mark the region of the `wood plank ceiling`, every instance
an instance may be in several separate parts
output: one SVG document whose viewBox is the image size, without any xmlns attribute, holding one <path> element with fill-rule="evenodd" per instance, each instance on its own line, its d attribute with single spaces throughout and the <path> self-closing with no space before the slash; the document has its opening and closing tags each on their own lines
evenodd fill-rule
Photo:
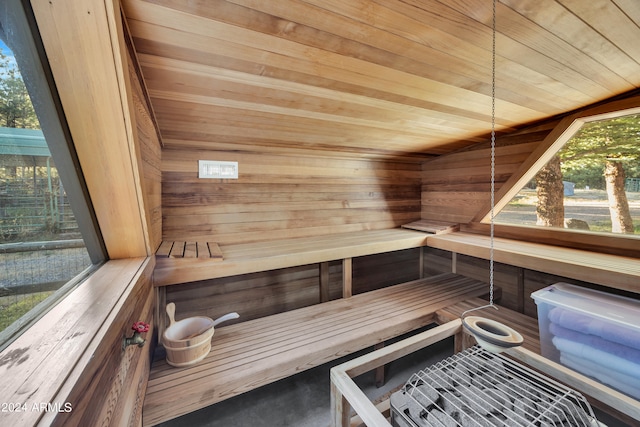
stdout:
<svg viewBox="0 0 640 427">
<path fill-rule="evenodd" d="M 166 147 L 274 152 L 305 148 L 346 155 L 396 157 L 440 155 L 476 142 L 491 129 L 491 89 L 492 0 L 199 0 L 123 0 L 124 10 Z M 500 0 L 497 4 L 496 126 L 501 131 L 585 106 L 640 86 L 640 2 L 633 0 Z"/>
</svg>

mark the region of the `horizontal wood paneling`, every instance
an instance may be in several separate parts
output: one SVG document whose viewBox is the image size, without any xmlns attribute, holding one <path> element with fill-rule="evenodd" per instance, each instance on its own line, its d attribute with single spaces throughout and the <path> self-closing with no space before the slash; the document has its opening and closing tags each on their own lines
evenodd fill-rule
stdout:
<svg viewBox="0 0 640 427">
<path fill-rule="evenodd" d="M 408 162 L 382 161 L 260 154 L 174 150 L 163 151 L 163 234 L 165 240 L 203 240 L 226 244 L 331 234 L 372 229 L 394 228 L 420 218 L 420 164 Z M 239 165 L 239 180 L 197 179 L 198 159 L 237 161 Z"/>
<path fill-rule="evenodd" d="M 237 323 L 319 303 L 320 299 L 320 264 L 311 264 L 302 266 L 194 282 L 164 288 L 166 302 L 174 302 L 176 306 L 176 320 L 192 316 L 205 316 L 216 318 L 234 310 L 240 314 L 240 319 L 228 323 Z M 409 281 L 419 279 L 419 248 L 353 258 L 353 293 L 357 294 Z M 329 300 L 342 298 L 342 261 L 330 261 L 329 266 Z M 161 308 L 161 315 L 166 316 Z M 166 317 L 163 324 L 168 324 Z"/>
<path fill-rule="evenodd" d="M 338 0 L 213 0 L 205 2 L 187 2 L 175 0 L 123 0 L 123 5 L 167 147 L 195 147 L 214 150 L 269 151 L 305 147 L 327 152 L 380 157 L 437 155 L 456 151 L 480 141 L 491 129 L 491 85 L 492 11 L 490 1 L 446 2 L 439 0 L 357 0 L 346 2 Z M 510 130 L 606 99 L 640 86 L 640 54 L 631 40 L 640 33 L 635 3 L 609 0 L 582 6 L 565 0 L 523 1 L 507 0 L 497 3 L 496 68 L 496 125 L 499 130 Z"/>
<path fill-rule="evenodd" d="M 501 292 L 500 305 L 518 311 L 522 311 L 522 290 L 521 281 L 519 277 L 520 273 L 517 267 L 504 264 L 494 263 L 494 286 L 499 287 Z M 489 268 L 489 261 L 463 255 L 457 253 L 456 260 L 456 273 L 487 283 L 487 290 L 489 290 L 489 277 L 490 273 Z"/>
<path fill-rule="evenodd" d="M 452 254 L 451 252 L 428 247 L 423 247 L 423 277 L 427 277 L 445 273 L 453 272 L 453 265 Z"/>
<path fill-rule="evenodd" d="M 214 319 L 232 311 L 238 312 L 240 316 L 239 320 L 231 321 L 227 324 L 245 321 L 310 305 L 319 302 L 319 269 L 317 264 L 297 267 L 190 283 L 166 288 L 166 301 L 176 303 L 176 319 L 194 316 L 207 316 Z M 331 290 L 340 289 L 340 283 L 334 283 Z"/>
<path fill-rule="evenodd" d="M 443 156 L 423 163 L 422 208 L 422 219 L 468 223 L 482 210 L 486 207 L 490 198 L 491 182 L 491 162 L 490 143 L 484 142 L 460 152 Z M 496 191 L 517 171 L 519 167 L 539 145 L 558 122 L 553 121 L 508 135 L 500 136 L 496 139 L 495 175 L 495 185 Z"/>
<path fill-rule="evenodd" d="M 392 285 L 419 279 L 419 262 L 420 248 L 405 250 L 359 257 L 353 259 L 353 294 L 356 294 L 373 290 Z"/>
</svg>

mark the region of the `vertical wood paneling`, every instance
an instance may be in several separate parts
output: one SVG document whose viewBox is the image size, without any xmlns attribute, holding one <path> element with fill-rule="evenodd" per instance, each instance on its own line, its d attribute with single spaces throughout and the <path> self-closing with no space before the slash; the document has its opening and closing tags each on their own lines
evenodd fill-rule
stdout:
<svg viewBox="0 0 640 427">
<path fill-rule="evenodd" d="M 304 156 L 285 156 L 266 154 L 172 150 L 163 151 L 163 188 L 162 192 L 163 232 L 164 240 L 205 240 L 225 244 L 331 234 L 372 229 L 393 228 L 420 218 L 420 163 Z M 239 180 L 197 179 L 198 159 L 234 161 L 239 162 Z"/>
</svg>

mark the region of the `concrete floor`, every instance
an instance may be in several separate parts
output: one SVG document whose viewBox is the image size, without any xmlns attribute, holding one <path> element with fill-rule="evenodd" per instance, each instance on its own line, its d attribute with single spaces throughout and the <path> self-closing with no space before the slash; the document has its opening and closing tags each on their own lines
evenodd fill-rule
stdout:
<svg viewBox="0 0 640 427">
<path fill-rule="evenodd" d="M 254 390 L 162 424 L 165 427 L 287 427 L 291 426 L 312 427 L 328 427 L 330 423 L 330 385 L 329 372 L 331 368 L 345 361 L 350 360 L 362 353 L 358 353 L 312 369 Z M 402 386 L 412 374 L 453 354 L 453 339 L 447 339 L 424 350 L 411 354 L 388 365 L 386 375 L 386 384 L 380 388 L 376 388 L 373 372 L 364 374 L 354 380 L 372 401 L 380 400 L 385 394 Z M 631 427 L 597 411 L 598 420 L 610 427 Z"/>
</svg>

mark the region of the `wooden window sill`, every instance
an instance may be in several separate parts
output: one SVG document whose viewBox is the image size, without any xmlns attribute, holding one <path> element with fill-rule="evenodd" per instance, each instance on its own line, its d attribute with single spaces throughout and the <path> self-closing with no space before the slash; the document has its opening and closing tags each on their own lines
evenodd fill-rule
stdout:
<svg viewBox="0 0 640 427">
<path fill-rule="evenodd" d="M 0 384 L 1 404 L 13 405 L 20 404 L 25 409 L 0 413 L 0 425 L 35 425 L 41 422 L 46 424 L 57 415 L 50 411 L 32 410 L 37 406 L 51 404 L 63 411 L 70 408 L 66 400 L 76 384 L 82 377 L 92 359 L 101 357 L 96 351 L 115 321 L 121 307 L 139 282 L 145 278 L 149 280 L 153 266 L 153 258 L 131 258 L 107 262 L 41 318 L 38 322 L 18 338 L 0 354 L 0 376 L 4 379 Z M 152 319 L 139 319 L 148 322 Z"/>
</svg>

